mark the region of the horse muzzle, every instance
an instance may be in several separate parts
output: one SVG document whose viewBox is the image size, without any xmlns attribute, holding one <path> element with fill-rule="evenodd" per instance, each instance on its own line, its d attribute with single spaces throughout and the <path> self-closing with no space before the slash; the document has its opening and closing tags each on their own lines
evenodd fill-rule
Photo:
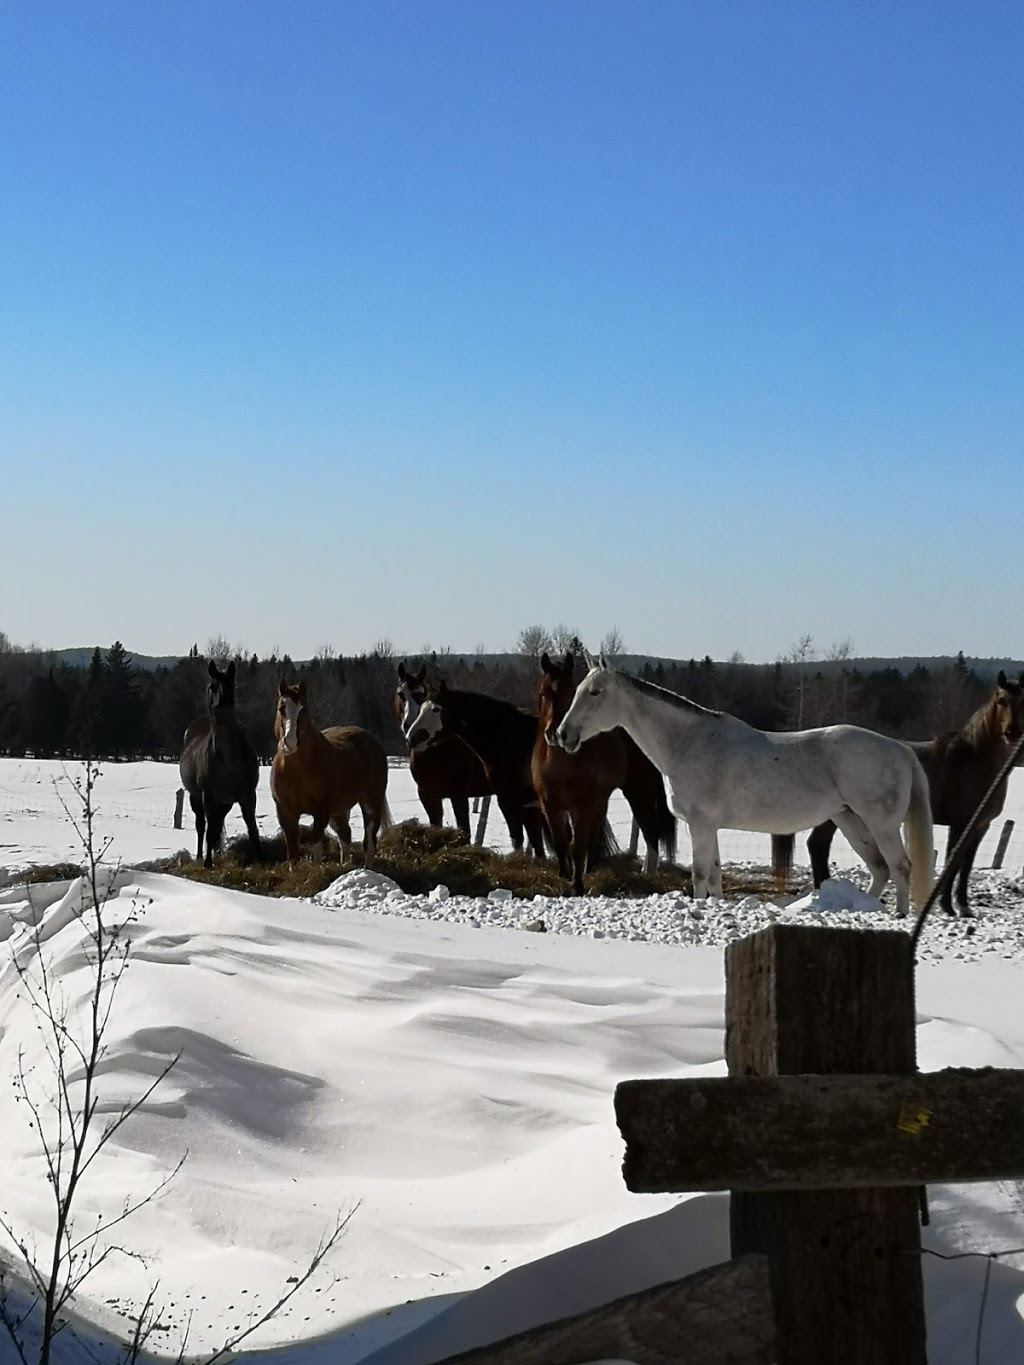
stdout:
<svg viewBox="0 0 1024 1365">
<path fill-rule="evenodd" d="M 555 744 L 569 754 L 576 754 L 581 746 L 582 741 L 578 731 L 567 730 L 563 722 L 554 733 Z"/>
<path fill-rule="evenodd" d="M 560 747 L 557 731 L 557 727 L 553 724 L 549 724 L 545 729 L 544 736 L 546 742 L 549 747 L 555 748 Z"/>
</svg>

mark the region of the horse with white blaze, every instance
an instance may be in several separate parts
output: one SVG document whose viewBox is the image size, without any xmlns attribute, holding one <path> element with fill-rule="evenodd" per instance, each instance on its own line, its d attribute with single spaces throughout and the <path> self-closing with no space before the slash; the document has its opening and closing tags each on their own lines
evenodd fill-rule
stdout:
<svg viewBox="0 0 1024 1365">
<path fill-rule="evenodd" d="M 931 888 L 933 873 L 933 826 L 927 777 L 918 758 L 905 744 L 861 727 L 843 724 L 802 731 L 764 732 L 727 713 L 711 710 L 649 682 L 615 670 L 604 660 L 586 656 L 589 670 L 577 688 L 570 708 L 548 740 L 572 753 L 594 735 L 621 726 L 666 778 L 672 807 L 689 825 L 693 850 L 693 891 L 697 899 L 723 895 L 717 831 L 722 828 L 783 834 L 811 828 L 826 819 L 833 819 L 871 872 L 870 894 L 878 898 L 890 875 L 895 886 L 897 914 L 906 915 L 911 901 L 922 906 Z M 909 854 L 900 829 L 906 824 Z"/>
</svg>

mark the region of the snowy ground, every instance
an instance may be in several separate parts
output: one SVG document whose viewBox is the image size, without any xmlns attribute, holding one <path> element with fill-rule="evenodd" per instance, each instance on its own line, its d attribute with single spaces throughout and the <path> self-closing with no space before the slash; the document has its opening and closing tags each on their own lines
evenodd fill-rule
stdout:
<svg viewBox="0 0 1024 1365">
<path fill-rule="evenodd" d="M 192 833 L 171 828 L 177 772 L 173 764 L 107 766 L 98 786 L 99 827 L 121 864 L 109 915 L 139 907 L 132 963 L 121 985 L 102 1080 L 103 1105 L 137 1096 L 160 1064 L 180 1049 L 182 1060 L 82 1185 L 80 1225 L 158 1182 L 188 1152 L 169 1190 L 119 1229 L 125 1251 L 102 1268 L 78 1308 L 89 1321 L 114 1324 L 160 1280 L 164 1349 L 175 1353 L 188 1322 L 190 1351 L 211 1350 L 301 1270 L 338 1211 L 355 1213 L 330 1263 L 248 1347 L 282 1346 L 285 1365 L 425 1364 L 448 1353 L 728 1257 L 725 1197 L 633 1196 L 624 1190 L 610 1096 L 624 1077 L 724 1074 L 722 943 L 774 919 L 894 924 L 882 909 L 829 910 L 829 896 L 861 904 L 852 884 L 783 908 L 749 899 L 698 906 L 676 895 L 638 901 L 409 898 L 377 876 L 352 872 L 312 902 L 267 899 L 128 870 L 132 864 L 192 846 Z M 924 931 L 918 986 L 920 1067 L 1024 1065 L 1024 1019 L 1017 1004 L 1024 971 L 1024 857 L 1014 841 L 1003 871 L 976 875 L 977 924 L 947 924 L 938 912 Z M 0 864 L 12 869 L 0 894 L 0 1066 L 11 1075 L 20 1052 L 44 1074 L 37 1033 L 17 986 L 10 955 L 32 961 L 28 924 L 42 924 L 48 961 L 75 1012 L 90 982 L 73 913 L 76 885 L 19 886 L 14 868 L 82 856 L 58 796 L 75 806 L 56 764 L 0 761 Z M 927 1245 L 945 1251 L 1024 1247 L 1024 1187 L 1004 1183 L 932 1189 Z M 0 1209 L 41 1248 L 49 1225 L 45 1173 L 27 1117 L 6 1085 L 0 1088 Z M 973 1360 L 986 1262 L 925 1260 L 932 1365 Z M 984 1310 L 981 1361 L 1024 1359 L 1024 1256 L 995 1264 Z M 721 842 L 725 862 L 766 863 L 768 837 L 730 833 Z M 389 797 L 397 820 L 419 814 L 407 769 L 393 769 Z M 1007 810 L 1024 833 L 1024 772 L 1015 773 Z M 274 829 L 264 772 L 260 807 L 265 829 Z M 628 839 L 628 811 L 612 812 L 621 843 Z M 494 821 L 487 840 L 500 846 L 505 831 Z M 977 861 L 990 863 L 993 832 Z"/>
</svg>

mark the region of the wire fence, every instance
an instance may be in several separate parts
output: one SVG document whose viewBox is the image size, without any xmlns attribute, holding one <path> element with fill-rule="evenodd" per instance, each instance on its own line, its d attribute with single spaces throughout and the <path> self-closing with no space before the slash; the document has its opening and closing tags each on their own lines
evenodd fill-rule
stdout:
<svg viewBox="0 0 1024 1365">
<path fill-rule="evenodd" d="M 180 779 L 177 764 L 150 762 L 102 765 L 95 795 L 97 828 L 126 824 L 142 835 L 142 826 L 160 832 L 158 844 L 164 847 L 173 824 Z M 21 820 L 67 822 L 67 808 L 75 809 L 74 782 L 82 766 L 53 761 L 0 759 L 0 851 L 8 840 L 3 837 L 2 827 Z M 1005 812 L 993 822 L 979 849 L 974 867 L 984 870 L 998 865 L 1014 876 L 1024 872 L 1024 769 L 1013 772 Z M 770 867 L 771 843 L 769 834 L 724 829 L 719 835 L 723 865 Z M 388 802 L 394 822 L 426 819 L 406 760 L 389 759 Z M 620 792 L 615 792 L 609 806 L 609 823 L 621 849 L 628 849 L 634 832 L 631 810 Z M 492 800 L 487 818 L 484 845 L 497 851 L 509 851 L 511 843 L 503 817 Z M 258 789 L 257 818 L 267 833 L 276 831 L 276 818 L 269 788 L 269 769 L 263 768 Z M 839 834 L 832 847 L 832 865 L 838 871 L 863 871 L 863 863 Z M 686 822 L 678 821 L 678 861 L 687 866 L 693 856 Z M 810 869 L 804 834 L 797 835 L 794 853 L 795 868 Z M 177 832 L 181 846 L 191 846 L 192 819 L 186 799 L 181 830 Z M 245 832 L 237 807 L 231 812 L 226 831 L 229 837 Z M 936 827 L 937 867 L 942 868 L 946 850 L 945 829 Z M 358 810 L 352 813 L 354 833 L 361 834 Z M 478 813 L 471 816 L 472 830 L 477 831 Z M 446 806 L 446 822 L 453 823 L 450 807 Z"/>
</svg>

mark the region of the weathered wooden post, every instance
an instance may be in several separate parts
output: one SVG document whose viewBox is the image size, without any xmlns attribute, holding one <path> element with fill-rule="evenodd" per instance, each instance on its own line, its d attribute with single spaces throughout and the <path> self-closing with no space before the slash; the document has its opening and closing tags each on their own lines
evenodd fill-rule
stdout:
<svg viewBox="0 0 1024 1365">
<path fill-rule="evenodd" d="M 992 868 L 997 870 L 1002 868 L 1003 863 L 1008 845 L 1014 826 L 1014 820 L 1007 819 L 1002 828 L 992 862 Z"/>
<path fill-rule="evenodd" d="M 777 925 L 730 945 L 726 954 L 726 1078 L 624 1082 L 616 1089 L 616 1115 L 627 1145 L 623 1172 L 629 1189 L 647 1192 L 733 1190 L 730 1215 L 733 1255 L 760 1252 L 768 1257 L 774 1305 L 778 1365 L 923 1365 L 926 1359 L 917 1190 L 929 1182 L 1020 1178 L 1024 1173 L 1024 1070 L 915 1072 L 912 938 L 899 933 Z"/>
<path fill-rule="evenodd" d="M 918 1193 L 912 1187 L 733 1193 L 730 1208 L 731 1249 L 734 1257 L 755 1249 L 766 1253 L 770 1261 L 779 1365 L 866 1362 L 924 1365 L 926 1358 Z M 913 963 L 908 935 L 898 932 L 775 926 L 729 945 L 726 951 L 726 1059 L 731 1076 L 772 1076 L 827 1073 L 912 1075 L 916 1069 Z"/>
<path fill-rule="evenodd" d="M 183 788 L 179 788 L 176 793 L 174 817 L 174 829 L 182 829 L 183 811 L 183 804 L 185 792 Z"/>
</svg>

